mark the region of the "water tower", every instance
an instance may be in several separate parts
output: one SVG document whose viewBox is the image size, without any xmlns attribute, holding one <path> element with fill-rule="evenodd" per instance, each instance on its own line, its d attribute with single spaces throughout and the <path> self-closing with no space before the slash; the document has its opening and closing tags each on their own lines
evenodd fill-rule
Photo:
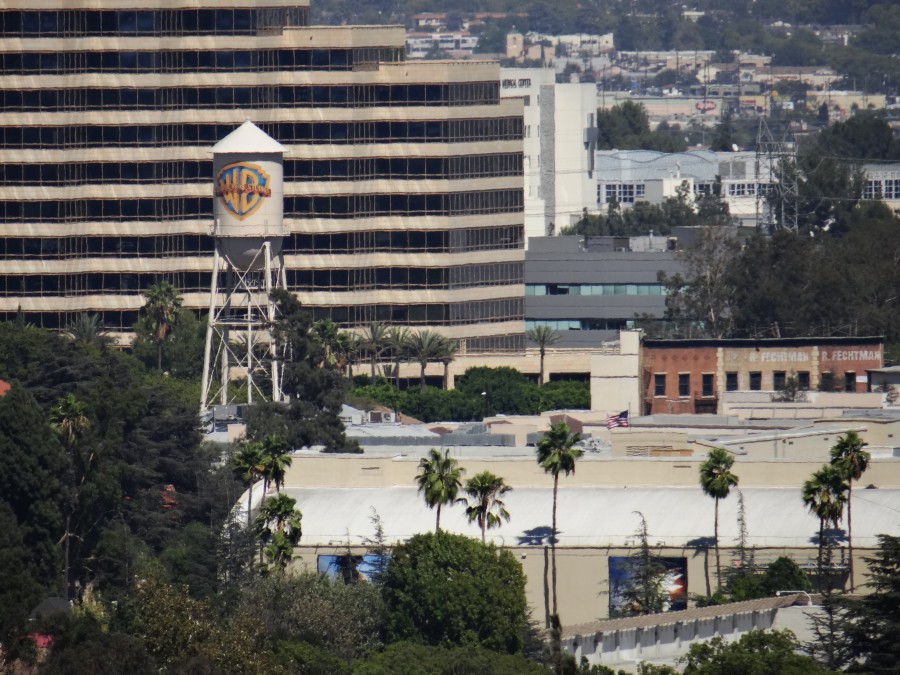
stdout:
<svg viewBox="0 0 900 675">
<path fill-rule="evenodd" d="M 248 120 L 213 147 L 214 219 L 211 233 L 215 240 L 208 322 L 205 344 L 201 413 L 213 405 L 230 403 L 229 382 L 245 377 L 247 382 L 247 400 L 281 400 L 280 377 L 277 361 L 264 355 L 274 356 L 277 348 L 268 330 L 275 318 L 275 309 L 268 299 L 273 288 L 287 288 L 282 254 L 283 224 L 283 155 L 286 149 Z M 270 378 L 270 385 L 262 383 Z"/>
</svg>

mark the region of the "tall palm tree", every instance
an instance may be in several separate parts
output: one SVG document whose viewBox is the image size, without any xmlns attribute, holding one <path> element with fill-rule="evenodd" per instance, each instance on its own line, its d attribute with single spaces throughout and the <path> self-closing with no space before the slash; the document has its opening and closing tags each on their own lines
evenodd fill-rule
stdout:
<svg viewBox="0 0 900 675">
<path fill-rule="evenodd" d="M 364 327 L 361 335 L 364 347 L 370 357 L 371 373 L 371 377 L 374 379 L 376 375 L 376 367 L 381 358 L 390 347 L 389 336 L 391 331 L 388 327 L 386 323 L 379 321 L 373 321 Z"/>
<path fill-rule="evenodd" d="M 442 338 L 440 349 L 438 350 L 437 359 L 444 365 L 443 380 L 443 390 L 449 390 L 449 366 L 455 358 L 460 348 L 460 344 L 459 340 L 448 338 Z"/>
<path fill-rule="evenodd" d="M 553 486 L 551 543 L 553 610 L 553 615 L 558 616 L 557 590 L 556 552 L 557 518 L 557 508 L 559 475 L 562 471 L 567 475 L 575 472 L 576 461 L 582 456 L 583 450 L 575 445 L 582 439 L 579 433 L 571 433 L 567 424 L 563 420 L 553 424 L 536 445 L 537 461 L 546 473 L 552 474 L 554 479 Z"/>
<path fill-rule="evenodd" d="M 255 522 L 256 537 L 265 545 L 264 552 L 268 561 L 283 572 L 292 558 L 294 549 L 302 536 L 302 514 L 296 507 L 296 500 L 285 494 L 280 493 L 274 497 L 265 500 Z"/>
<path fill-rule="evenodd" d="M 412 332 L 406 327 L 400 326 L 396 326 L 391 328 L 387 335 L 387 341 L 388 349 L 391 354 L 394 366 L 394 381 L 395 387 L 399 388 L 399 370 L 401 362 L 407 357 L 407 346 Z"/>
<path fill-rule="evenodd" d="M 232 470 L 248 487 L 247 518 L 247 527 L 251 527 L 251 517 L 253 486 L 258 477 L 262 476 L 265 469 L 262 446 L 259 442 L 248 442 L 243 445 L 240 450 L 232 459 Z"/>
<path fill-rule="evenodd" d="M 439 450 L 432 448 L 426 457 L 422 458 L 419 463 L 420 472 L 416 477 L 419 492 L 423 493 L 424 499 L 429 508 L 436 508 L 436 532 L 440 530 L 440 521 L 441 509 L 444 504 L 451 504 L 458 501 L 457 496 L 462 483 L 461 479 L 464 472 L 455 459 L 449 457 L 449 450 L 444 450 L 443 455 Z"/>
<path fill-rule="evenodd" d="M 849 564 L 850 593 L 854 591 L 855 586 L 853 552 L 852 525 L 852 482 L 859 480 L 867 468 L 872 455 L 863 449 L 867 445 L 855 431 L 850 431 L 843 436 L 839 437 L 838 441 L 831 451 L 831 464 L 840 470 L 848 484 L 847 505 Z"/>
<path fill-rule="evenodd" d="M 706 495 L 715 499 L 714 538 L 716 557 L 717 585 L 722 588 L 718 530 L 719 514 L 719 501 L 726 498 L 730 494 L 730 489 L 738 485 L 738 477 L 730 471 L 734 462 L 734 457 L 723 448 L 714 448 L 709 452 L 707 460 L 702 463 L 700 469 L 700 485 Z"/>
<path fill-rule="evenodd" d="M 809 511 L 819 519 L 818 574 L 820 585 L 823 578 L 823 555 L 826 525 L 830 523 L 835 529 L 841 520 L 849 486 L 841 469 L 830 464 L 825 464 L 804 483 L 802 490 L 803 503 L 808 507 Z"/>
<path fill-rule="evenodd" d="M 337 335 L 334 346 L 334 360 L 336 368 L 345 373 L 348 378 L 352 378 L 353 374 L 353 366 L 362 351 L 363 339 L 357 334 L 345 331 L 341 331 Z"/>
<path fill-rule="evenodd" d="M 285 438 L 276 434 L 272 434 L 265 437 L 262 441 L 261 446 L 264 486 L 264 496 L 270 483 L 274 484 L 278 493 L 283 486 L 287 468 L 291 466 L 292 462 L 289 444 Z"/>
<path fill-rule="evenodd" d="M 425 374 L 426 367 L 429 362 L 439 359 L 443 349 L 444 337 L 433 331 L 424 329 L 411 333 L 406 345 L 406 354 L 420 365 L 420 387 L 423 391 L 426 387 Z"/>
<path fill-rule="evenodd" d="M 175 324 L 183 302 L 182 298 L 172 284 L 167 281 L 161 281 L 152 285 L 144 292 L 145 304 L 141 311 L 147 317 L 153 341 L 157 344 L 158 370 L 162 372 L 162 350 L 164 342 L 168 339 L 172 329 Z"/>
<path fill-rule="evenodd" d="M 310 330 L 311 335 L 322 348 L 322 359 L 320 363 L 320 367 L 334 367 L 336 364 L 336 352 L 338 348 L 339 336 L 339 328 L 337 324 L 330 319 L 322 319 L 315 322 Z"/>
<path fill-rule="evenodd" d="M 561 336 L 558 332 L 546 325 L 539 325 L 534 328 L 527 331 L 526 336 L 527 340 L 537 345 L 539 349 L 540 359 L 540 384 L 543 385 L 545 381 L 545 354 L 547 348 L 557 343 L 561 340 Z"/>
<path fill-rule="evenodd" d="M 466 514 L 470 523 L 476 522 L 481 530 L 483 543 L 486 543 L 486 531 L 495 527 L 499 527 L 502 520 L 509 521 L 510 516 L 501 497 L 513 489 L 505 484 L 504 479 L 486 471 L 484 471 L 467 480 L 464 489 L 471 499 L 466 509 Z"/>
<path fill-rule="evenodd" d="M 77 505 L 79 488 L 86 478 L 88 468 L 93 458 L 93 452 L 88 458 L 87 462 L 83 464 L 81 454 L 77 449 L 78 442 L 91 424 L 86 412 L 86 405 L 71 393 L 59 400 L 51 410 L 51 426 L 62 442 L 69 456 L 70 468 L 68 472 L 69 492 L 66 508 L 65 530 L 62 541 L 64 545 L 64 557 L 62 575 L 63 592 L 66 599 L 70 599 L 69 583 L 70 567 L 70 542 L 72 537 L 71 522 Z M 76 475 L 76 467 L 81 476 Z"/>
</svg>

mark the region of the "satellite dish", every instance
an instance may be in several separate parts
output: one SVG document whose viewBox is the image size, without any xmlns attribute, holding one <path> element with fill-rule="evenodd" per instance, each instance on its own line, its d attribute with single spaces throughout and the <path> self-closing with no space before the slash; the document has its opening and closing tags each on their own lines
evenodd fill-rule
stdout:
<svg viewBox="0 0 900 675">
<path fill-rule="evenodd" d="M 732 146 L 731 147 L 733 152 L 738 152 L 739 150 L 739 148 L 737 144 L 732 144 Z"/>
</svg>

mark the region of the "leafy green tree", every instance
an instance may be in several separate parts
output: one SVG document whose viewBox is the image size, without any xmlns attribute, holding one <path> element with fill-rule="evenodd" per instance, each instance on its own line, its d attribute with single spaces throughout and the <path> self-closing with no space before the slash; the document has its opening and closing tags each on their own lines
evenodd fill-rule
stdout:
<svg viewBox="0 0 900 675">
<path fill-rule="evenodd" d="M 265 466 L 261 443 L 251 441 L 242 444 L 238 453 L 232 457 L 231 465 L 234 472 L 248 488 L 247 513 L 247 527 L 251 527 L 251 519 L 253 486 L 257 479 L 264 474 Z"/>
<path fill-rule="evenodd" d="M 486 543 L 486 531 L 495 527 L 499 527 L 503 520 L 509 522 L 510 516 L 501 497 L 513 489 L 505 484 L 504 479 L 487 471 L 484 471 L 467 480 L 465 486 L 465 492 L 471 498 L 465 512 L 470 523 L 475 522 L 481 530 L 482 536 L 482 543 Z"/>
<path fill-rule="evenodd" d="M 562 420 L 551 425 L 549 429 L 536 444 L 537 462 L 545 472 L 553 476 L 552 520 L 550 541 L 552 554 L 552 614 L 558 617 L 556 555 L 557 519 L 557 505 L 559 474 L 563 471 L 567 476 L 575 471 L 576 461 L 582 456 L 583 452 L 576 444 L 580 441 L 581 437 L 579 433 L 571 433 L 567 424 Z"/>
<path fill-rule="evenodd" d="M 878 536 L 879 546 L 874 555 L 866 559 L 869 571 L 868 593 L 845 601 L 847 611 L 846 619 L 842 627 L 848 642 L 847 646 L 851 657 L 860 661 L 853 669 L 861 672 L 886 675 L 895 672 L 900 661 L 900 538 L 883 534 Z"/>
<path fill-rule="evenodd" d="M 433 447 L 426 457 L 422 458 L 419 463 L 420 472 L 416 477 L 419 493 L 423 494 L 425 501 L 429 508 L 436 509 L 436 532 L 440 531 L 440 521 L 441 509 L 443 505 L 450 505 L 458 501 L 457 496 L 462 484 L 462 476 L 464 471 L 454 458 L 449 457 L 449 450 L 445 449 L 443 453 Z"/>
<path fill-rule="evenodd" d="M 738 477 L 730 471 L 735 459 L 726 450 L 721 448 L 712 448 L 708 454 L 708 458 L 700 466 L 700 485 L 705 494 L 715 500 L 714 533 L 716 556 L 717 586 L 721 588 L 722 582 L 718 530 L 718 523 L 719 501 L 728 497 L 731 488 L 738 485 Z"/>
<path fill-rule="evenodd" d="M 157 345 L 157 369 L 162 372 L 162 349 L 179 315 L 179 311 L 184 300 L 169 281 L 161 281 L 154 284 L 143 293 L 145 301 L 144 306 L 141 311 L 149 322 L 153 342 Z"/>
<path fill-rule="evenodd" d="M 527 623 L 527 606 L 524 590 L 525 578 L 519 563 L 509 550 L 500 551 L 469 538 L 439 531 L 434 533 L 416 535 L 407 542 L 394 547 L 384 585 L 384 596 L 388 611 L 387 636 L 389 641 L 408 640 L 434 646 L 480 646 L 497 651 L 514 654 L 521 652 Z"/>
<path fill-rule="evenodd" d="M 269 576 L 256 579 L 244 589 L 237 601 L 236 614 L 257 620 L 264 626 L 270 643 L 278 645 L 276 651 L 283 656 L 290 652 L 292 661 L 298 660 L 295 646 L 303 644 L 317 648 L 334 657 L 345 666 L 353 659 L 362 659 L 381 647 L 385 616 L 385 608 L 379 588 L 365 583 L 347 584 L 320 574 L 304 572 L 295 574 Z"/>
<path fill-rule="evenodd" d="M 264 553 L 268 562 L 283 573 L 292 559 L 294 549 L 302 536 L 302 513 L 296 509 L 296 500 L 280 492 L 276 496 L 266 499 L 263 503 L 255 523 L 255 529 L 257 537 L 264 546 Z"/>
<path fill-rule="evenodd" d="M 275 357 L 281 365 L 283 393 L 289 398 L 289 403 L 255 404 L 247 413 L 248 439 L 260 440 L 270 435 L 281 435 L 293 449 L 319 444 L 324 445 L 326 452 L 361 452 L 358 444 L 347 439 L 339 416 L 349 381 L 332 366 L 322 367 L 327 361 L 322 345 L 312 337 L 312 326 L 309 317 L 292 294 L 282 289 L 277 289 L 270 295 L 278 317 L 272 330 L 279 350 Z"/>
<path fill-rule="evenodd" d="M 646 519 L 641 512 L 634 512 L 640 517 L 640 524 L 635 534 L 640 539 L 640 552 L 629 560 L 631 572 L 627 587 L 623 589 L 621 594 L 624 601 L 625 615 L 644 615 L 662 612 L 668 593 L 663 584 L 666 572 L 666 566 L 653 553 L 649 543 L 649 537 Z"/>
<path fill-rule="evenodd" d="M 515 369 L 507 367 L 490 368 L 484 367 L 469 368 L 457 381 L 456 388 L 462 393 L 482 401 L 483 415 L 498 414 L 514 415 L 521 414 L 534 414 L 539 410 L 540 394 L 538 387 L 524 375 Z"/>
<path fill-rule="evenodd" d="M 831 464 L 839 469 L 847 483 L 847 512 L 850 592 L 853 592 L 855 585 L 853 553 L 852 524 L 852 486 L 854 481 L 858 481 L 867 468 L 872 455 L 863 449 L 867 445 L 855 431 L 850 431 L 840 437 L 835 445 L 831 450 Z"/>
<path fill-rule="evenodd" d="M 100 315 L 91 313 L 80 313 L 69 325 L 66 330 L 67 334 L 75 341 L 101 348 L 105 347 L 114 340 L 108 336 L 108 332 L 104 327 Z"/>
<path fill-rule="evenodd" d="M 819 583 L 823 581 L 823 553 L 826 537 L 826 525 L 830 524 L 836 528 L 842 519 L 844 506 L 847 500 L 846 493 L 849 488 L 843 473 L 839 468 L 833 465 L 827 464 L 814 473 L 804 484 L 802 488 L 802 501 L 812 514 L 818 518 L 819 524 L 817 567 Z"/>
<path fill-rule="evenodd" d="M 17 522 L 13 509 L 7 502 L 0 500 L 0 569 L 4 570 L 0 584 L 0 639 L 6 645 L 10 644 L 24 627 L 29 611 L 39 603 L 47 589 L 36 577 L 28 565 L 30 554 L 24 543 L 22 530 Z"/>
<path fill-rule="evenodd" d="M 754 630 L 741 636 L 737 641 L 727 642 L 720 636 L 707 641 L 693 643 L 686 656 L 680 659 L 685 675 L 749 675 L 767 673 L 792 673 L 798 675 L 824 675 L 830 671 L 823 670 L 812 658 L 796 653 L 800 646 L 794 635 L 789 631 L 768 631 Z"/>
<path fill-rule="evenodd" d="M 551 346 L 559 342 L 562 338 L 558 332 L 546 325 L 540 325 L 527 331 L 526 336 L 527 340 L 537 346 L 539 350 L 540 360 L 540 372 L 539 383 L 543 385 L 545 381 L 545 368 L 544 368 L 546 349 Z"/>
<path fill-rule="evenodd" d="M 445 646 L 436 647 L 406 642 L 397 642 L 387 646 L 384 651 L 374 654 L 364 661 L 354 662 L 352 675 L 447 675 L 465 673 L 489 673 L 493 675 L 546 675 L 547 671 L 543 665 L 526 659 L 520 655 L 500 654 L 494 651 L 474 646 L 451 647 Z"/>
</svg>

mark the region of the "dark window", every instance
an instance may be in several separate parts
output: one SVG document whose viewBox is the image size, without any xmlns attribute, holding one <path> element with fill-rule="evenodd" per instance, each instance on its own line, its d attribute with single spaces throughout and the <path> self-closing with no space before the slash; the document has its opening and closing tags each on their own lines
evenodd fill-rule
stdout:
<svg viewBox="0 0 900 675">
<path fill-rule="evenodd" d="M 708 398 L 714 396 L 714 375 L 710 373 L 703 373 L 702 376 L 702 396 Z"/>
<path fill-rule="evenodd" d="M 847 371 L 844 375 L 844 391 L 851 392 L 855 391 L 855 386 L 856 376 L 855 372 Z"/>
<path fill-rule="evenodd" d="M 752 391 L 757 391 L 761 390 L 762 376 L 761 372 L 755 371 L 757 372 L 749 372 L 749 389 Z"/>
<path fill-rule="evenodd" d="M 678 389 L 679 397 L 685 398 L 690 396 L 690 374 L 686 373 L 681 373 L 678 377 Z"/>
<path fill-rule="evenodd" d="M 798 388 L 802 390 L 809 390 L 810 386 L 810 371 L 801 371 L 797 373 L 797 380 Z"/>
<path fill-rule="evenodd" d="M 777 391 L 783 390 L 785 388 L 786 380 L 786 373 L 783 371 L 775 371 L 773 374 L 773 389 Z"/>
<path fill-rule="evenodd" d="M 654 375 L 654 396 L 659 397 L 664 397 L 666 394 L 666 374 L 659 373 Z"/>
</svg>

